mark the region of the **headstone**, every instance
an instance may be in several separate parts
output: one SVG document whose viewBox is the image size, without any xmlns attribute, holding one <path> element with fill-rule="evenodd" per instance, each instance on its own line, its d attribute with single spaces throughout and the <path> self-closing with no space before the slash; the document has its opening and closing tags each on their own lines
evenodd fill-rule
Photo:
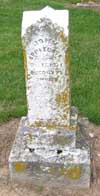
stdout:
<svg viewBox="0 0 100 196">
<path fill-rule="evenodd" d="M 25 69 L 26 69 L 27 100 L 28 102 L 28 117 L 30 126 L 35 126 L 39 125 L 44 126 L 69 126 L 70 122 L 70 100 L 69 77 L 68 56 L 66 56 L 68 49 L 68 23 L 65 28 L 65 25 L 62 18 L 66 17 L 68 20 L 68 12 L 62 12 L 62 17 L 58 21 L 58 14 L 59 10 L 56 15 L 54 10 L 50 8 L 44 8 L 40 13 L 36 12 L 31 12 L 30 15 L 32 22 L 28 28 L 25 23 L 25 18 L 29 12 L 25 12 L 23 16 L 23 21 L 22 38 L 24 51 L 27 61 Z M 54 23 L 51 21 L 54 20 Z M 64 33 L 63 31 L 64 28 Z"/>
<path fill-rule="evenodd" d="M 26 11 L 23 13 L 22 28 L 22 41 L 24 57 L 27 102 L 28 112 L 27 117 L 23 117 L 21 120 L 18 132 L 9 157 L 9 166 L 11 178 L 22 181 L 45 184 L 58 185 L 79 186 L 88 187 L 90 183 L 90 154 L 89 147 L 85 147 L 86 140 L 82 145 L 80 136 L 78 141 L 76 136 L 80 129 L 78 122 L 78 117 L 76 108 L 71 106 L 70 84 L 69 63 L 69 46 L 68 42 L 69 38 L 69 32 L 68 28 L 69 22 L 69 12 L 66 10 L 55 10 L 47 6 L 40 11 Z M 77 149 L 77 144 L 81 143 L 81 147 Z"/>
</svg>

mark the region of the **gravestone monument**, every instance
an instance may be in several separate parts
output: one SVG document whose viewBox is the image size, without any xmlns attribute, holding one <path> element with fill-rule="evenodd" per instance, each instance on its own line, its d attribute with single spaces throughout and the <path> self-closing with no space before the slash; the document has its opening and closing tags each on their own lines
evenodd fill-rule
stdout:
<svg viewBox="0 0 100 196">
<path fill-rule="evenodd" d="M 69 46 L 68 42 L 69 38 L 69 32 L 68 28 L 69 24 L 69 12 L 66 10 L 55 10 L 47 6 L 40 11 L 26 11 L 23 13 L 22 28 L 22 41 L 24 57 L 27 102 L 28 112 L 27 117 L 22 117 L 16 137 L 15 141 L 12 148 L 9 159 L 9 165 L 10 175 L 12 180 L 25 181 L 40 184 L 45 184 L 61 186 L 61 185 L 89 187 L 90 182 L 90 148 L 85 146 L 85 141 L 83 147 L 80 141 L 77 141 L 77 136 L 80 129 L 78 122 L 78 116 L 76 108 L 71 106 L 70 82 L 69 65 Z M 79 140 L 82 139 L 78 136 Z M 78 142 L 81 144 L 78 146 Z"/>
</svg>

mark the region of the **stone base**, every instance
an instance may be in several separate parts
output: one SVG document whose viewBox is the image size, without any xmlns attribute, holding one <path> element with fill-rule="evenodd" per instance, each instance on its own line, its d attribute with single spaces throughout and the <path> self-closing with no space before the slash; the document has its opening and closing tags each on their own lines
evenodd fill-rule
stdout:
<svg viewBox="0 0 100 196">
<path fill-rule="evenodd" d="M 44 128 L 29 128 L 27 125 L 27 117 L 22 117 L 20 124 L 13 147 L 10 154 L 9 161 L 9 168 L 10 172 L 11 180 L 17 180 L 23 182 L 45 185 L 46 184 L 56 186 L 67 186 L 85 187 L 83 188 L 89 187 L 90 183 L 90 177 L 91 173 L 90 168 L 90 154 L 88 145 L 88 141 L 86 147 L 84 138 L 81 138 L 81 135 L 78 136 L 78 142 L 76 139 L 76 134 L 75 130 L 67 131 L 62 128 L 57 129 L 53 129 L 48 130 Z M 75 148 L 75 146 L 79 146 L 81 148 Z M 84 145 L 81 147 L 82 140 Z"/>
</svg>

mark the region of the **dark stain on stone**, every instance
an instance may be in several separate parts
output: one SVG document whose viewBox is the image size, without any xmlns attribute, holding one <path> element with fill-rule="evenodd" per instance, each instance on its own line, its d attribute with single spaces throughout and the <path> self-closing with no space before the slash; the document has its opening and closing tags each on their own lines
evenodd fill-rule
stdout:
<svg viewBox="0 0 100 196">
<path fill-rule="evenodd" d="M 31 152 L 34 152 L 36 150 L 33 148 L 29 148 L 30 153 Z"/>
<path fill-rule="evenodd" d="M 61 154 L 63 151 L 59 149 L 57 150 L 57 154 Z"/>
</svg>

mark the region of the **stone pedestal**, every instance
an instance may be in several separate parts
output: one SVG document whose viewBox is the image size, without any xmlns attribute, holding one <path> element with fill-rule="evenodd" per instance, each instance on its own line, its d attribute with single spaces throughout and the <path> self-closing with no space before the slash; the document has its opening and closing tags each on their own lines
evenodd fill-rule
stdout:
<svg viewBox="0 0 100 196">
<path fill-rule="evenodd" d="M 26 88 L 28 111 L 27 117 L 23 117 L 21 120 L 18 132 L 9 157 L 9 166 L 11 179 L 15 180 L 28 182 L 36 184 L 45 184 L 57 186 L 66 186 L 89 187 L 90 183 L 90 155 L 89 144 L 84 146 L 86 138 L 82 139 L 80 135 L 81 131 L 78 121 L 78 116 L 76 108 L 70 106 L 70 88 L 69 65 L 68 33 L 68 11 L 65 10 L 60 11 L 47 7 L 40 11 L 34 11 L 24 12 L 22 26 L 22 39 L 24 55 L 24 60 L 26 79 Z M 80 143 L 79 147 L 76 145 Z"/>
<path fill-rule="evenodd" d="M 78 187 L 88 188 L 90 184 L 90 178 L 91 174 L 90 167 L 90 157 L 89 144 L 88 139 L 86 142 L 86 138 L 81 135 L 81 130 L 78 130 L 78 135 L 76 142 L 76 146 L 79 146 L 80 148 L 74 148 L 75 142 L 74 144 L 75 137 L 74 133 L 68 130 L 68 134 L 64 129 L 55 129 L 51 128 L 50 130 L 41 127 L 39 128 L 30 128 L 27 123 L 28 123 L 27 118 L 23 117 L 21 120 L 18 132 L 17 133 L 15 141 L 13 145 L 11 153 L 9 159 L 9 165 L 11 180 L 30 183 L 38 185 L 60 186 L 64 186 L 73 187 L 73 186 Z"/>
</svg>

